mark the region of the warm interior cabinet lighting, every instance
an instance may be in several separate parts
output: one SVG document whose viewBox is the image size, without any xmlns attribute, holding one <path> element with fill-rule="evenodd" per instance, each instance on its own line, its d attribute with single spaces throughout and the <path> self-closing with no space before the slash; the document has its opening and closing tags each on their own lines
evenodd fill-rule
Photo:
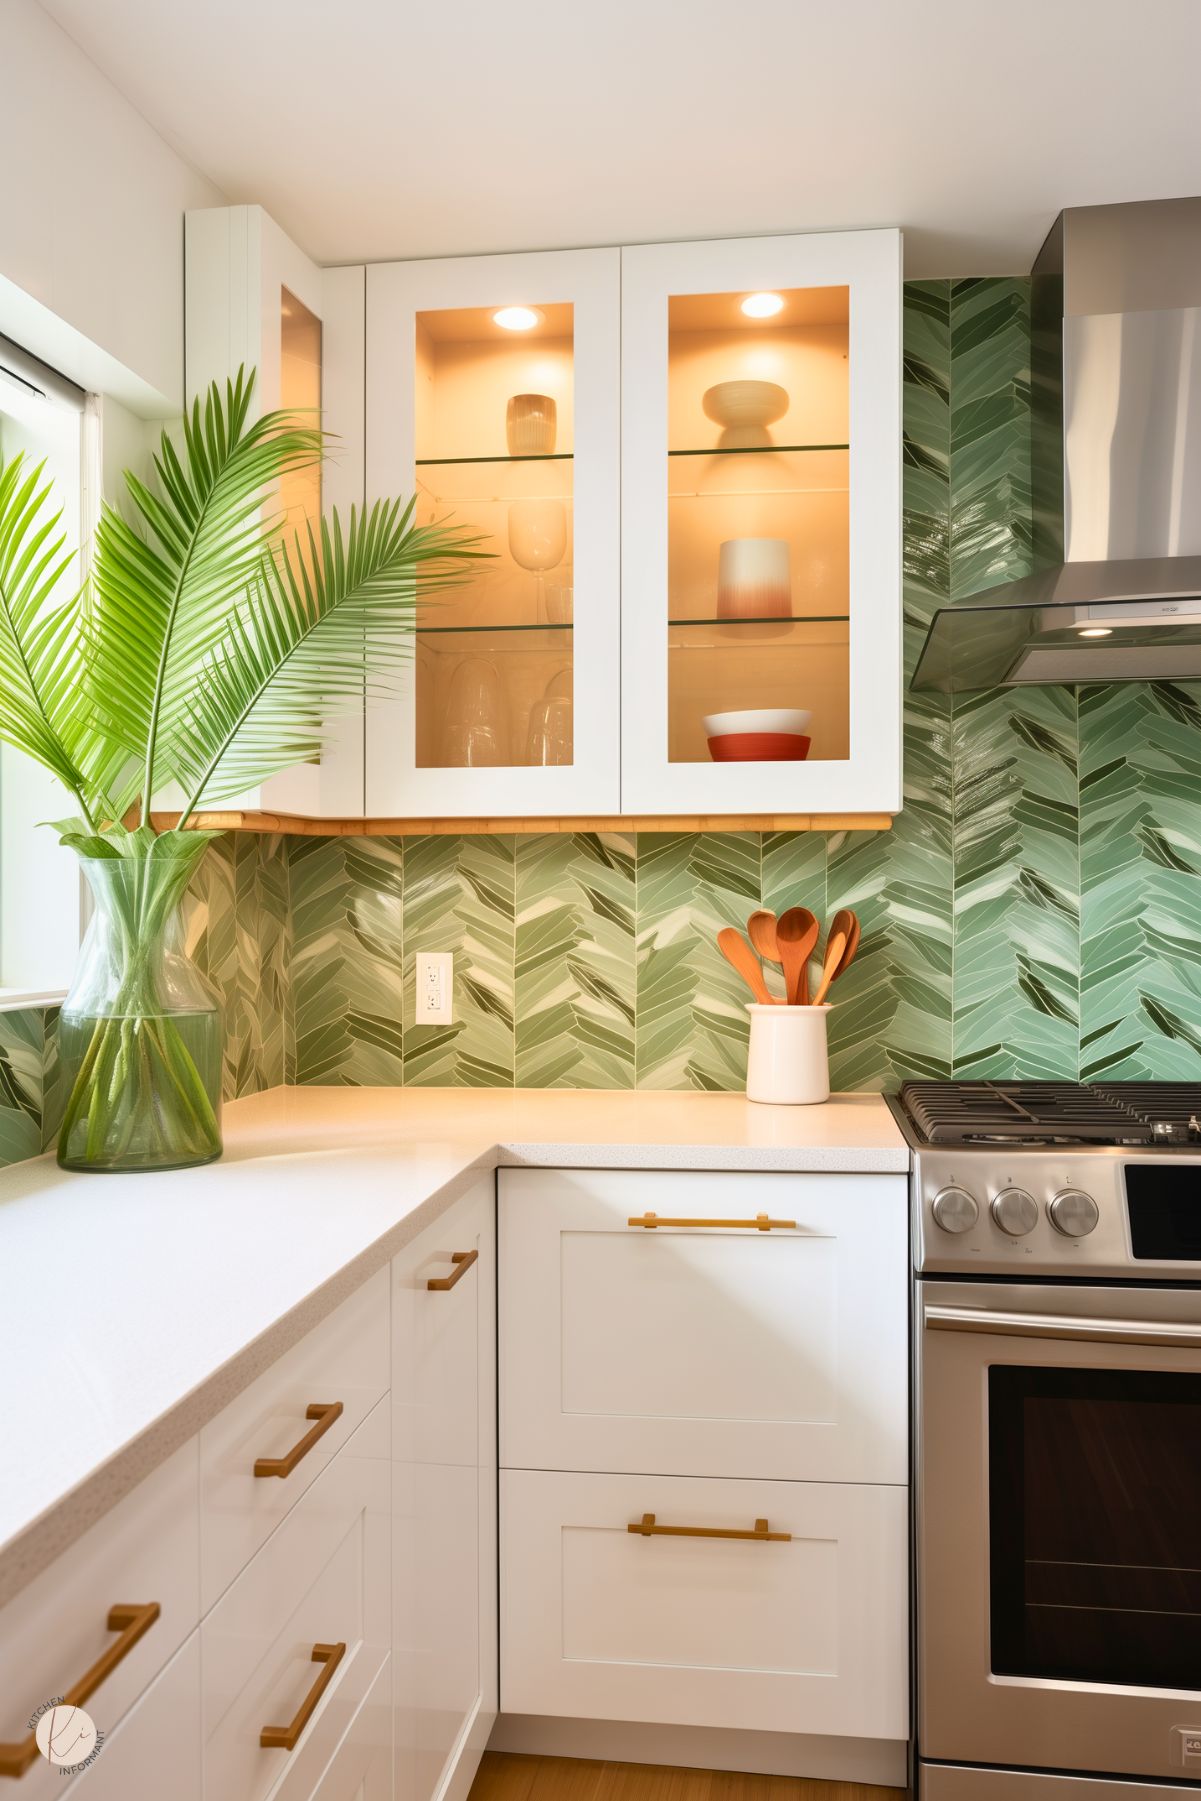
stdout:
<svg viewBox="0 0 1201 1801">
<path fill-rule="evenodd" d="M 1085 638 L 1100 638 L 1112 635 L 1114 628 L 1099 626 L 1078 629 L 1078 636 Z"/>
<path fill-rule="evenodd" d="M 527 331 L 536 327 L 542 320 L 542 315 L 535 309 L 523 306 L 508 306 L 495 311 L 492 315 L 493 323 L 505 330 L 516 331 Z"/>
<path fill-rule="evenodd" d="M 784 300 L 778 293 L 758 292 L 747 296 L 741 303 L 741 310 L 747 317 L 761 319 L 772 317 L 779 313 L 784 308 Z"/>
</svg>

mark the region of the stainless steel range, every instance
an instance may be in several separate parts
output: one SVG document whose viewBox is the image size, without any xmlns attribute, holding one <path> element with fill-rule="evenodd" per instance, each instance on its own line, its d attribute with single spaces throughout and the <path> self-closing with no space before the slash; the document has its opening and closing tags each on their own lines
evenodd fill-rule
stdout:
<svg viewBox="0 0 1201 1801">
<path fill-rule="evenodd" d="M 1169 1801 L 1201 1790 L 1201 1085 L 912 1084 L 892 1103 L 914 1152 L 918 1716 L 919 1794 L 930 1801 Z"/>
</svg>

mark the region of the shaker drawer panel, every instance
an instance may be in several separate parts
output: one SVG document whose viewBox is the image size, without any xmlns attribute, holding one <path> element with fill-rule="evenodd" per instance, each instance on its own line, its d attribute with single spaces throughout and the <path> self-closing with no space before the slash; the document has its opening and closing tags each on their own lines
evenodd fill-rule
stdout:
<svg viewBox="0 0 1201 1801">
<path fill-rule="evenodd" d="M 297 1766 L 271 1796 L 271 1801 L 393 1801 L 392 1746 L 391 1665 L 386 1661 L 314 1787 L 310 1770 Z"/>
<path fill-rule="evenodd" d="M 199 1634 L 194 1632 L 104 1743 L 94 1764 L 57 1793 L 70 1795 L 73 1801 L 161 1801 L 168 1790 L 172 1801 L 201 1801 L 200 1690 Z"/>
<path fill-rule="evenodd" d="M 898 1739 L 908 1732 L 907 1568 L 907 1494 L 904 1488 L 507 1471 L 502 1473 L 502 1709 L 507 1712 Z M 657 1527 L 689 1528 L 687 1535 L 630 1532 L 652 1514 Z M 725 1536 L 753 1531 L 760 1520 L 783 1540 Z"/>
<path fill-rule="evenodd" d="M 148 1477 L 9 1603 L 0 1615 L 0 1766 L 9 1769 L 13 1758 L 24 1765 L 30 1717 L 44 1702 L 67 1693 L 107 1653 L 129 1646 L 83 1706 L 101 1732 L 110 1733 L 195 1626 L 198 1618 L 197 1446 L 194 1438 Z M 64 1777 L 35 1751 L 21 1778 L 20 1801 L 37 1801 L 64 1794 Z M 157 1603 L 158 1616 L 128 1619 L 112 1610 L 146 1608 Z"/>
<path fill-rule="evenodd" d="M 380 1271 L 233 1401 L 200 1433 L 202 1609 L 209 1609 L 383 1395 L 388 1387 L 388 1272 Z M 255 1474 L 256 1463 L 273 1462 L 286 1468 L 295 1449 L 308 1437 L 311 1443 L 285 1475 Z M 342 1409 L 324 1430 L 319 1430 L 338 1405 Z"/>
<path fill-rule="evenodd" d="M 500 1171 L 501 1464 L 513 1468 L 618 1470 L 791 1480 L 905 1483 L 907 1473 L 907 1203 L 904 1177 L 881 1175 L 802 1175 Z M 636 1225 L 649 1214 L 672 1224 Z"/>
<path fill-rule="evenodd" d="M 258 1801 L 286 1775 L 290 1783 L 300 1769 L 313 1788 L 388 1656 L 390 1580 L 389 1529 L 390 1461 L 388 1404 L 385 1399 L 373 1411 L 307 1491 L 202 1624 L 204 1771 L 207 1801 Z M 294 1743 L 262 1746 L 259 1735 L 277 1727 L 295 1734 Z"/>
</svg>

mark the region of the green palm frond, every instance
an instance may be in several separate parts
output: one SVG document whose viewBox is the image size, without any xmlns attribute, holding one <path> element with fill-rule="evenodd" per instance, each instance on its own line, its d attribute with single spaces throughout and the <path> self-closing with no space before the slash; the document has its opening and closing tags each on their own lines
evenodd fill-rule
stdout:
<svg viewBox="0 0 1201 1801">
<path fill-rule="evenodd" d="M 210 648 L 198 670 L 166 754 L 189 796 L 186 818 L 202 804 L 231 796 L 290 765 L 317 755 L 336 716 L 362 706 L 366 689 L 388 689 L 409 658 L 418 599 L 463 579 L 466 564 L 482 555 L 479 536 L 450 524 L 413 525 L 413 502 L 378 502 L 361 515 L 353 508 L 345 533 L 336 512 L 316 533 L 296 534 L 290 547 L 281 543 L 260 565 L 245 607 L 230 614 L 222 640 Z"/>
<path fill-rule="evenodd" d="M 321 429 L 279 411 L 249 420 L 254 375 L 241 372 L 222 395 L 216 383 L 184 420 L 182 457 L 165 431 L 155 463 L 159 492 L 126 473 L 133 522 L 106 505 L 96 535 L 88 650 L 87 690 L 99 724 L 125 751 L 142 759 L 141 792 L 145 811 L 157 784 L 175 773 L 168 747 L 180 745 L 180 723 L 191 705 L 195 670 L 224 638 L 259 570 L 265 541 L 278 527 L 263 519 L 264 498 L 283 475 L 319 462 L 325 441 Z"/>
<path fill-rule="evenodd" d="M 54 605 L 53 598 L 74 556 L 58 529 L 61 514 L 51 509 L 51 483 L 42 480 L 44 464 L 32 465 L 22 453 L 0 467 L 0 738 L 38 761 L 83 802 L 87 779 L 82 764 L 81 656 L 78 629 L 79 597 Z"/>
</svg>

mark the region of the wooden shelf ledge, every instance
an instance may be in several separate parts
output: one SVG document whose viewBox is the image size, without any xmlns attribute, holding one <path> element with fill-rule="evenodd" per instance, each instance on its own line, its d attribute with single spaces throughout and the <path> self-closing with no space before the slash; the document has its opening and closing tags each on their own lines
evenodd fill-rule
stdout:
<svg viewBox="0 0 1201 1801">
<path fill-rule="evenodd" d="M 316 818 L 262 811 L 209 811 L 194 816 L 193 823 L 200 828 L 219 831 L 316 836 L 389 836 L 621 833 L 840 831 L 884 831 L 892 828 L 893 817 L 886 813 L 628 816 L 586 816 L 555 818 Z M 179 813 L 154 812 L 151 818 L 156 829 L 163 830 L 179 825 Z"/>
</svg>

